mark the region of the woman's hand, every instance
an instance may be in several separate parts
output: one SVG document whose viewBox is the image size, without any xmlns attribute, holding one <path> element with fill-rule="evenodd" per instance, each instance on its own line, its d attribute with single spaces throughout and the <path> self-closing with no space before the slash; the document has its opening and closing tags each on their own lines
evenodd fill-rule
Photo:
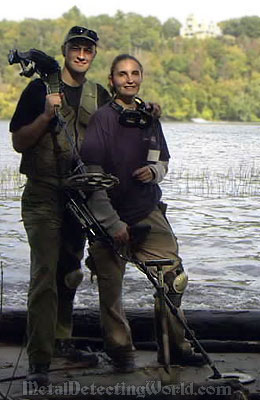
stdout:
<svg viewBox="0 0 260 400">
<path fill-rule="evenodd" d="M 130 239 L 128 226 L 125 226 L 123 227 L 113 235 L 113 237 L 116 242 L 125 243 L 129 242 Z"/>
<path fill-rule="evenodd" d="M 160 118 L 161 116 L 161 108 L 159 104 L 157 103 L 147 102 L 146 104 L 146 108 L 148 112 L 150 112 L 153 117 L 156 118 Z"/>
<path fill-rule="evenodd" d="M 149 167 L 150 166 L 147 166 L 140 168 L 134 171 L 132 176 L 136 178 L 138 180 L 144 183 L 146 183 L 150 182 L 154 179 L 154 175 L 152 171 Z"/>
</svg>

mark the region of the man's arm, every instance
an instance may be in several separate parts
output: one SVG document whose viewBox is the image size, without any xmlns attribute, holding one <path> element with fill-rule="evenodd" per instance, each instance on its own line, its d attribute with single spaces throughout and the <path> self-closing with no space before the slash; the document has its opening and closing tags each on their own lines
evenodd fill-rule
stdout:
<svg viewBox="0 0 260 400">
<path fill-rule="evenodd" d="M 49 125 L 51 120 L 55 117 L 55 107 L 59 107 L 61 104 L 61 97 L 59 93 L 54 94 L 50 94 L 46 96 L 44 112 L 39 115 L 34 121 L 12 132 L 12 140 L 14 149 L 18 152 L 23 152 L 29 148 L 34 146 L 38 141 L 48 130 Z"/>
</svg>

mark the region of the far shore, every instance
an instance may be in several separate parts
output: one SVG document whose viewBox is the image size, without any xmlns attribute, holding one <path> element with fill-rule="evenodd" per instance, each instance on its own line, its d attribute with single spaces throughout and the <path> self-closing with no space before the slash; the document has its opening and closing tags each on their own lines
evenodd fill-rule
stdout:
<svg viewBox="0 0 260 400">
<path fill-rule="evenodd" d="M 195 118 L 192 120 L 181 120 L 183 121 L 175 120 L 174 118 L 166 116 L 162 116 L 159 120 L 163 123 L 185 124 L 189 123 L 192 124 L 228 124 L 239 125 L 237 124 L 244 125 L 254 125 L 258 126 L 260 125 L 260 121 L 250 121 L 246 122 L 242 121 L 236 121 L 216 120 L 206 120 L 199 118 Z M 0 122 L 4 122 L 9 124 L 10 120 L 11 119 L 1 119 L 0 117 Z"/>
</svg>

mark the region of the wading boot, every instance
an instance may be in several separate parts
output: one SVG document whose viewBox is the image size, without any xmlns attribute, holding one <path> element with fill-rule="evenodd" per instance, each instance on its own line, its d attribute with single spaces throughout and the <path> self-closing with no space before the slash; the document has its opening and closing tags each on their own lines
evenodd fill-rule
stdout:
<svg viewBox="0 0 260 400">
<path fill-rule="evenodd" d="M 33 385 L 37 385 L 37 387 L 46 386 L 49 384 L 49 374 L 48 376 L 49 368 L 49 364 L 37 364 L 31 363 L 33 364 L 29 364 L 29 369 L 26 377 L 26 381 L 32 383 Z"/>
<path fill-rule="evenodd" d="M 134 371 L 136 367 L 134 351 L 126 351 L 114 350 L 112 351 L 107 351 L 107 353 L 111 359 L 115 372 L 122 373 L 129 373 Z"/>
</svg>

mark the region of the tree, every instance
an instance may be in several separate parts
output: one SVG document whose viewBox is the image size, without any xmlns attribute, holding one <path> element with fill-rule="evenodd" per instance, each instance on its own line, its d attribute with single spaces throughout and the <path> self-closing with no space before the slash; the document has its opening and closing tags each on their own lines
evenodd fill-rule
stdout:
<svg viewBox="0 0 260 400">
<path fill-rule="evenodd" d="M 10 118 L 21 91 L 28 83 L 28 79 L 19 76 L 19 65 L 9 66 L 7 58 L 9 50 L 15 48 L 22 50 L 37 48 L 56 58 L 61 65 L 63 60 L 60 50 L 60 46 L 69 28 L 74 25 L 83 25 L 98 32 L 100 44 L 94 66 L 88 74 L 89 78 L 107 86 L 107 78 L 112 60 L 120 53 L 129 53 L 137 57 L 143 65 L 145 77 L 140 95 L 145 99 L 160 103 L 164 115 L 177 120 L 188 120 L 193 117 L 215 120 L 260 121 L 260 36 L 257 38 L 259 17 L 249 17 L 223 22 L 237 36 L 225 35 L 220 37 L 201 40 L 196 38 L 188 39 L 177 36 L 179 22 L 172 17 L 163 24 L 155 17 L 143 17 L 135 13 L 125 13 L 118 11 L 114 17 L 103 14 L 91 17 L 83 15 L 77 7 L 73 7 L 59 18 L 54 20 L 46 19 L 42 20 L 28 19 L 20 22 L 8 21 L 0 21 L 0 118 Z"/>
<path fill-rule="evenodd" d="M 180 32 L 181 24 L 178 20 L 174 18 L 170 18 L 163 24 L 162 29 L 162 33 L 165 39 L 168 39 L 174 37 L 179 36 Z"/>
<path fill-rule="evenodd" d="M 224 34 L 236 36 L 236 37 L 244 35 L 249 37 L 254 38 L 260 37 L 260 17 L 256 16 L 252 16 L 250 17 L 245 17 L 238 19 L 232 19 L 221 23 L 221 27 Z"/>
</svg>

